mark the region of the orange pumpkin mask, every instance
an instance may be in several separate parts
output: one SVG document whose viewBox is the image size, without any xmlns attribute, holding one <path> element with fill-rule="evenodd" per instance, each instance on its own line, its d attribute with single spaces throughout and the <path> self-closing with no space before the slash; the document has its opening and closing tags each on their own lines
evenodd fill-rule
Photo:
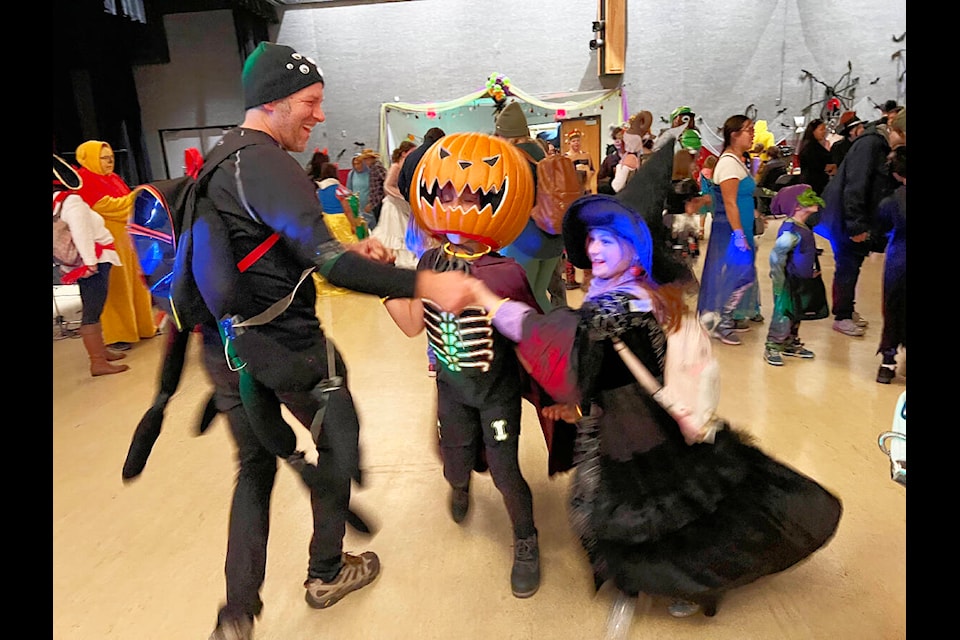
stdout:
<svg viewBox="0 0 960 640">
<path fill-rule="evenodd" d="M 529 163 L 517 148 L 505 139 L 481 133 L 452 133 L 438 140 L 421 159 L 416 168 L 410 196 L 410 203 L 418 224 L 437 237 L 453 234 L 480 242 L 495 251 L 513 242 L 527 224 L 534 199 L 534 183 Z"/>
</svg>

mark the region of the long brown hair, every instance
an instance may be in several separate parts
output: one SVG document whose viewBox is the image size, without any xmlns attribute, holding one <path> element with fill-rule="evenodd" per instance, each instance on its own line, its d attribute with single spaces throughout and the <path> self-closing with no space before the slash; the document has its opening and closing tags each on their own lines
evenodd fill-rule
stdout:
<svg viewBox="0 0 960 640">
<path fill-rule="evenodd" d="M 403 140 L 399 145 L 393 152 L 391 158 L 392 162 L 395 163 L 399 162 L 403 153 L 404 153 L 416 147 L 416 146 L 413 142 L 408 140 Z"/>
<path fill-rule="evenodd" d="M 690 309 L 686 301 L 686 287 L 678 283 L 673 283 L 662 285 L 656 285 L 648 278 L 640 284 L 650 293 L 654 308 L 654 312 L 665 334 L 669 334 L 679 329 L 682 318 Z"/>
<path fill-rule="evenodd" d="M 812 142 L 817 144 L 821 144 L 816 139 L 814 134 L 817 128 L 822 124 L 824 124 L 824 119 L 816 118 L 811 120 L 807 126 L 797 147 L 797 153 L 799 154 L 806 146 Z"/>
</svg>

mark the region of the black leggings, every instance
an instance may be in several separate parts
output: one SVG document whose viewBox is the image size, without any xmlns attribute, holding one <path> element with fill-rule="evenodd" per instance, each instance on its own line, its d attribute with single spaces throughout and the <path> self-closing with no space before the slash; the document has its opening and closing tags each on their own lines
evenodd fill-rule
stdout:
<svg viewBox="0 0 960 640">
<path fill-rule="evenodd" d="M 518 458 L 518 449 L 520 433 L 521 399 L 518 394 L 481 409 L 471 407 L 448 397 L 455 394 L 453 388 L 438 379 L 438 415 L 440 426 L 440 443 L 444 476 L 452 487 L 468 488 L 472 469 L 482 446 L 494 485 L 502 495 L 516 538 L 526 538 L 535 533 L 531 491 L 520 470 Z"/>
<path fill-rule="evenodd" d="M 111 263 L 99 263 L 97 267 L 97 273 L 78 280 L 78 283 L 82 306 L 81 325 L 98 324 L 104 307 L 108 291 L 109 275 L 112 265 Z"/>
</svg>

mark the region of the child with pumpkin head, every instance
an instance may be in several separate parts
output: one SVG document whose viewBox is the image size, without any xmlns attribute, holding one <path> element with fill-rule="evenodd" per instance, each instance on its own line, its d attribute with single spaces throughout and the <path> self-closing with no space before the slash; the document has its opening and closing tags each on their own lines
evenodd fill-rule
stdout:
<svg viewBox="0 0 960 640">
<path fill-rule="evenodd" d="M 469 307 L 454 315 L 427 299 L 385 299 L 384 305 L 404 334 L 413 337 L 425 330 L 437 360 L 437 391 L 440 446 L 444 476 L 451 487 L 450 507 L 453 521 L 463 523 L 469 508 L 470 472 L 488 470 L 503 498 L 512 524 L 515 544 L 511 581 L 513 595 L 519 598 L 531 597 L 539 588 L 540 574 L 537 530 L 534 523 L 531 491 L 521 472 L 518 457 L 524 377 L 513 343 L 494 329 L 484 308 Z M 454 133 L 438 140 L 419 161 L 411 188 L 411 205 L 419 223 L 440 240 L 440 245 L 425 251 L 418 264 L 418 270 L 450 271 L 459 269 L 476 277 L 501 296 L 521 301 L 541 311 L 521 264 L 496 252 L 515 238 L 524 227 L 533 199 L 533 180 L 525 159 L 508 141 L 481 133 Z M 572 460 L 573 427 L 544 418 L 540 421 L 551 449 L 551 472 L 568 469 Z"/>
</svg>

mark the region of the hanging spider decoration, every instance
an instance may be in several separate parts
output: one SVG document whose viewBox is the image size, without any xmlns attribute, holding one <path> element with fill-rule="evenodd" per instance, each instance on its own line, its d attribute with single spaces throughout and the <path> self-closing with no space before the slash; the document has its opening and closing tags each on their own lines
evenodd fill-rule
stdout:
<svg viewBox="0 0 960 640">
<path fill-rule="evenodd" d="M 824 90 L 822 98 L 809 104 L 800 111 L 809 118 L 814 108 L 819 107 L 817 116 L 827 123 L 828 129 L 832 131 L 836 128 L 841 114 L 844 110 L 849 110 L 855 99 L 856 88 L 859 84 L 859 77 L 852 77 L 852 64 L 848 60 L 847 69 L 833 85 L 829 85 L 818 78 L 814 74 L 802 68 L 802 80 L 809 80 L 823 86 Z"/>
<path fill-rule="evenodd" d="M 897 82 L 900 83 L 904 81 L 906 74 L 906 47 L 904 47 L 899 49 L 891 55 L 891 60 L 896 60 L 899 73 L 898 72 Z M 898 44 L 905 41 L 906 33 L 904 32 L 899 36 L 893 36 L 892 41 Z"/>
</svg>

